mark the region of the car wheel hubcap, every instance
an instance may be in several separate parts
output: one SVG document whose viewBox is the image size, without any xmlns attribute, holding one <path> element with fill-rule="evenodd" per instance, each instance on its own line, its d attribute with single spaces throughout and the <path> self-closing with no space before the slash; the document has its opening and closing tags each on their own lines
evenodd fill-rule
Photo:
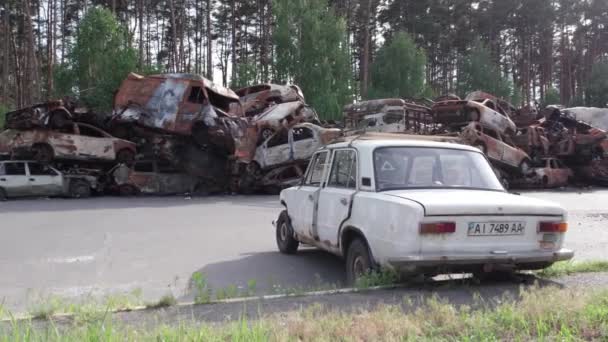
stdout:
<svg viewBox="0 0 608 342">
<path fill-rule="evenodd" d="M 358 256 L 354 259 L 353 264 L 353 274 L 356 276 L 354 277 L 358 277 L 364 274 L 365 272 L 365 264 L 362 256 Z"/>
<path fill-rule="evenodd" d="M 280 228 L 280 237 L 281 241 L 286 241 L 288 233 L 288 229 L 286 223 L 283 223 Z"/>
</svg>

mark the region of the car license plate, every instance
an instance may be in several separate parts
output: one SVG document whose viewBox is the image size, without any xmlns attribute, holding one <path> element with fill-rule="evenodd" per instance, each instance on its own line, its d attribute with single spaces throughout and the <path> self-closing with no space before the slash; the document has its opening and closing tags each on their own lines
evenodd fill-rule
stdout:
<svg viewBox="0 0 608 342">
<path fill-rule="evenodd" d="M 515 235 L 523 235 L 525 230 L 525 222 L 470 222 L 468 226 L 468 236 L 492 236 Z"/>
</svg>

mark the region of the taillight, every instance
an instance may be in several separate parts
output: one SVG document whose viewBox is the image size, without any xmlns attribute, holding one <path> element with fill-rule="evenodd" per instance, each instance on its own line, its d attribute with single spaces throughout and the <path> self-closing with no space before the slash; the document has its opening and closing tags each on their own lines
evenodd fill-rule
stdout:
<svg viewBox="0 0 608 342">
<path fill-rule="evenodd" d="M 420 234 L 435 234 L 454 233 L 456 229 L 456 224 L 453 222 L 436 222 L 434 223 L 422 223 L 420 226 Z"/>
<path fill-rule="evenodd" d="M 565 222 L 540 222 L 539 227 L 539 232 L 546 233 L 561 233 L 566 232 L 568 228 L 568 224 Z"/>
</svg>

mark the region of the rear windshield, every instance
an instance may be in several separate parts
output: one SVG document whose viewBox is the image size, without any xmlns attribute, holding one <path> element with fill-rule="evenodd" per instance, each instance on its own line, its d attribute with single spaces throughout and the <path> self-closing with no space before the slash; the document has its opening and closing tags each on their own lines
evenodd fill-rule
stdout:
<svg viewBox="0 0 608 342">
<path fill-rule="evenodd" d="M 404 189 L 437 188 L 460 188 L 505 191 L 497 178 L 487 160 L 481 153 L 456 149 L 442 148 L 398 147 L 385 147 L 374 150 L 374 165 L 377 191 Z"/>
</svg>

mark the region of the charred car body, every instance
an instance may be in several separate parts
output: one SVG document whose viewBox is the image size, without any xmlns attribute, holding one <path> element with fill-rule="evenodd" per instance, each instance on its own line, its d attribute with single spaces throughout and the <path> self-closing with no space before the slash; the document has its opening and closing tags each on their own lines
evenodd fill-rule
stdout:
<svg viewBox="0 0 608 342">
<path fill-rule="evenodd" d="M 371 100 L 345 106 L 343 111 L 346 129 L 350 130 L 353 133 L 375 132 L 396 133 L 429 133 L 433 122 L 429 112 L 429 108 L 424 106 L 398 99 L 380 99 L 378 100 Z"/>
</svg>

